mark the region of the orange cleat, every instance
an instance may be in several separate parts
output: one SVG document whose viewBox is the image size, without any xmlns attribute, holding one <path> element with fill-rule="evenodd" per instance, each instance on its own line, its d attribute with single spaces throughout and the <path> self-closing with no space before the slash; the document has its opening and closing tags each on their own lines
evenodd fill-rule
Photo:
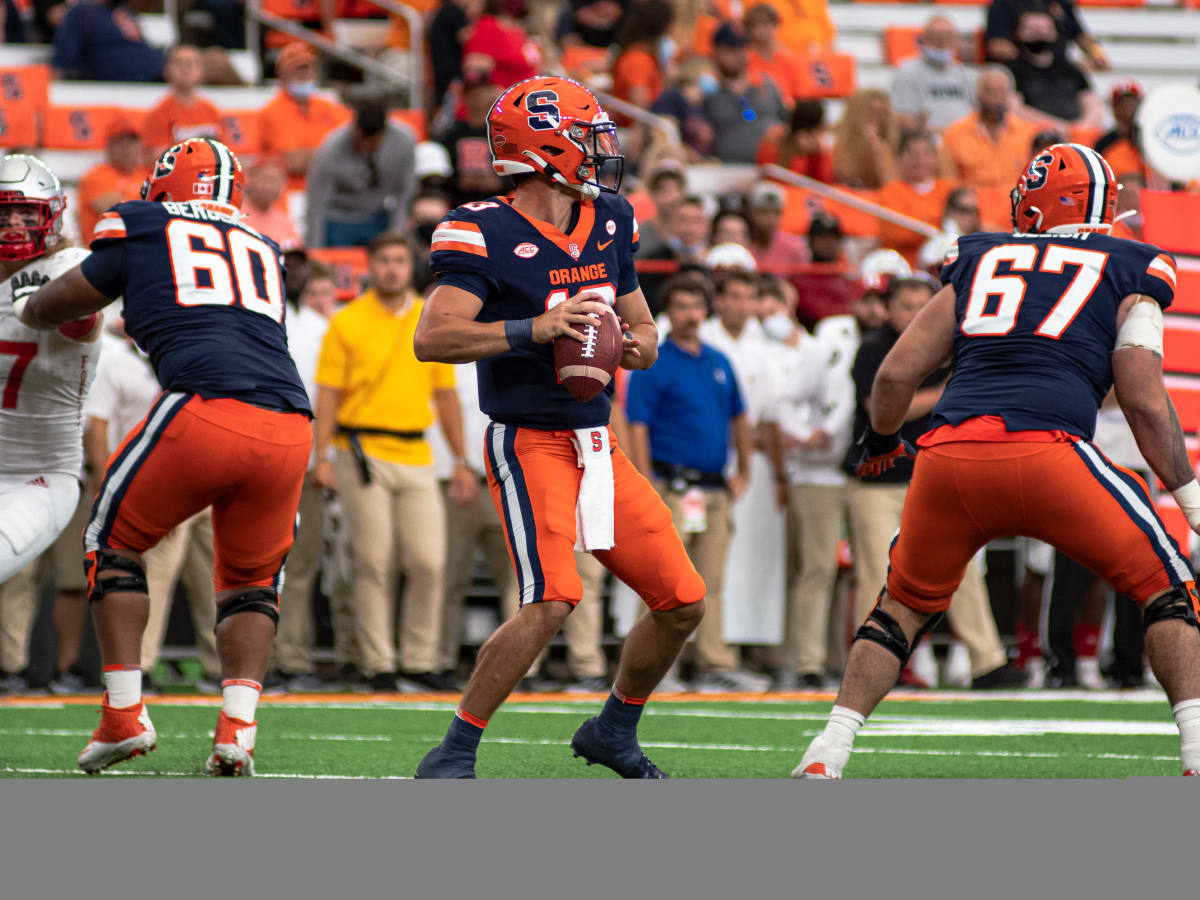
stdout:
<svg viewBox="0 0 1200 900">
<path fill-rule="evenodd" d="M 78 766 L 90 774 L 95 774 L 108 767 L 155 749 L 157 735 L 144 704 L 140 702 L 134 706 L 119 708 L 108 706 L 108 695 L 106 691 L 102 700 L 100 725 L 93 734 L 92 738 L 78 758 Z"/>
<path fill-rule="evenodd" d="M 250 723 L 229 717 L 222 709 L 219 713 L 212 751 L 205 765 L 205 774 L 212 776 L 254 776 L 253 754 L 257 727 L 257 722 Z"/>
</svg>

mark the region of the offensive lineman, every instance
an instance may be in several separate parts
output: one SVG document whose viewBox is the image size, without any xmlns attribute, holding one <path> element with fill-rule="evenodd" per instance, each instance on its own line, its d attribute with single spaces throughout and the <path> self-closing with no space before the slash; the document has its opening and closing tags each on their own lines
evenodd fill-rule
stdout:
<svg viewBox="0 0 1200 900">
<path fill-rule="evenodd" d="M 607 391 L 586 402 L 576 401 L 557 381 L 551 343 L 559 335 L 583 340 L 574 326 L 612 305 L 628 328 L 622 367 L 647 368 L 657 356 L 657 334 L 632 265 L 638 230 L 628 203 L 600 181 L 603 165 L 623 166 L 614 126 L 589 90 L 563 77 L 535 77 L 508 88 L 494 103 L 487 122 L 496 173 L 515 177 L 516 196 L 465 204 L 443 220 L 433 236 L 431 266 L 439 284 L 427 301 L 414 340 L 418 359 L 456 363 L 478 360 L 480 405 L 493 420 L 486 433 L 489 486 L 505 527 L 520 590 L 521 610 L 487 640 L 446 737 L 421 760 L 416 777 L 474 778 L 476 749 L 488 721 L 579 601 L 582 591 L 574 554 L 579 516 L 581 545 L 638 592 L 650 609 L 628 635 L 613 690 L 599 717 L 586 720 L 570 742 L 575 755 L 606 766 L 626 778 L 666 778 L 641 752 L 635 730 L 644 704 L 703 615 L 704 586 L 674 530 L 668 508 L 618 447 L 609 428 L 610 401 Z"/>
<path fill-rule="evenodd" d="M 77 265 L 89 252 L 68 246 L 59 234 L 66 202 L 57 177 L 36 157 L 17 154 L 0 160 L 0 323 L 0 584 L 6 581 L 53 543 L 72 517 L 79 498 L 82 463 L 83 408 L 99 359 L 102 316 L 96 312 L 65 320 L 55 331 L 36 331 L 17 319 L 28 298 L 44 283 Z"/>
<path fill-rule="evenodd" d="M 1110 236 L 1118 186 L 1107 161 L 1088 147 L 1058 143 L 1036 154 L 1012 193 L 1014 233 L 961 236 L 948 254 L 942 275 L 945 284 L 892 349 L 875 378 L 860 475 L 874 475 L 915 451 L 897 435 L 918 383 L 952 353 L 953 374 L 922 439 L 885 587 L 875 608 L 855 636 L 844 679 L 826 728 L 811 743 L 792 777 L 840 779 L 860 727 L 891 686 L 915 646 L 946 608 L 972 554 L 993 538 L 1017 535 L 1037 538 L 1062 549 L 1142 606 L 1148 657 L 1171 705 L 1180 731 L 1183 775 L 1200 775 L 1200 609 L 1192 566 L 1163 526 L 1140 477 L 1110 462 L 1091 442 L 1098 406 L 1112 385 L 1148 465 L 1175 496 L 1192 529 L 1200 533 L 1200 492 L 1162 376 L 1163 314 L 1174 297 L 1175 260 L 1151 246 Z"/>
<path fill-rule="evenodd" d="M 222 671 L 223 701 L 205 771 L 211 775 L 252 775 L 256 731 L 255 712 L 278 619 L 278 598 L 284 558 L 292 543 L 298 504 L 312 440 L 308 397 L 286 346 L 283 277 L 278 246 L 237 219 L 245 182 L 239 161 L 221 142 L 192 138 L 167 150 L 157 160 L 142 188 L 142 200 L 119 204 L 101 217 L 92 239 L 92 254 L 82 263 L 40 289 L 29 301 L 22 320 L 34 327 L 51 328 L 124 297 L 125 330 L 148 354 L 164 393 L 109 460 L 84 537 L 91 607 L 104 665 L 105 694 L 101 722 L 77 761 L 90 774 L 155 748 L 156 733 L 141 698 L 140 645 L 150 609 L 142 555 L 178 524 L 212 505 L 217 613 L 216 640 Z"/>
</svg>

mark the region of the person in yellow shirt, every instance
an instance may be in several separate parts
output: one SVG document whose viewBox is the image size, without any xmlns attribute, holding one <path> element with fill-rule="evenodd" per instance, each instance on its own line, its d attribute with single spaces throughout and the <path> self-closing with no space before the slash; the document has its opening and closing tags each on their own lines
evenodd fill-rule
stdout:
<svg viewBox="0 0 1200 900">
<path fill-rule="evenodd" d="M 317 485 L 338 490 L 348 527 L 353 557 L 353 611 L 362 672 L 373 691 L 456 691 L 456 683 L 438 670 L 445 553 L 444 510 L 426 432 L 436 416 L 455 461 L 450 487 L 451 501 L 469 500 L 479 485 L 466 462 L 462 419 L 452 365 L 418 362 L 413 349 L 413 338 L 424 302 L 412 289 L 414 249 L 406 237 L 386 232 L 375 239 L 368 250 L 368 277 L 372 287 L 332 316 L 322 345 L 316 372 L 316 466 L 312 476 Z M 400 642 L 401 674 L 397 681 L 395 629 L 393 623 L 394 559 L 406 576 Z"/>
</svg>

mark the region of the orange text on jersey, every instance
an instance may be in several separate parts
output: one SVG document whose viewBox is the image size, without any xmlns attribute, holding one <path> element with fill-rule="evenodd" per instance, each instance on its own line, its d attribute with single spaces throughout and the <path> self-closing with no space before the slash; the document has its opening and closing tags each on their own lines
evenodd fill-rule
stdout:
<svg viewBox="0 0 1200 900">
<path fill-rule="evenodd" d="M 550 280 L 553 285 L 573 284 L 607 278 L 606 263 L 598 263 L 572 268 L 562 268 L 550 270 Z"/>
</svg>

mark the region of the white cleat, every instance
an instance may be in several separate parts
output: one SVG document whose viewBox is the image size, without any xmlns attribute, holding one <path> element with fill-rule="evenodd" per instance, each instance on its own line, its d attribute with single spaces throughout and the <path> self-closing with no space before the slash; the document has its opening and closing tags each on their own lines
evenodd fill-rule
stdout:
<svg viewBox="0 0 1200 900">
<path fill-rule="evenodd" d="M 107 704 L 107 693 L 104 694 L 101 710 L 101 723 L 78 758 L 78 766 L 89 774 L 95 774 L 115 764 L 146 753 L 155 749 L 157 734 L 143 702 L 128 708 L 115 708 Z"/>
<path fill-rule="evenodd" d="M 249 777 L 254 775 L 253 753 L 257 727 L 257 723 L 247 723 L 228 717 L 222 709 L 219 715 L 212 751 L 205 765 L 205 774 L 212 776 L 234 777 L 238 776 Z"/>
<path fill-rule="evenodd" d="M 800 763 L 791 773 L 790 777 L 796 779 L 827 780 L 842 780 L 842 771 L 850 756 L 850 750 L 828 746 L 823 734 L 815 737 L 803 757 Z"/>
</svg>

